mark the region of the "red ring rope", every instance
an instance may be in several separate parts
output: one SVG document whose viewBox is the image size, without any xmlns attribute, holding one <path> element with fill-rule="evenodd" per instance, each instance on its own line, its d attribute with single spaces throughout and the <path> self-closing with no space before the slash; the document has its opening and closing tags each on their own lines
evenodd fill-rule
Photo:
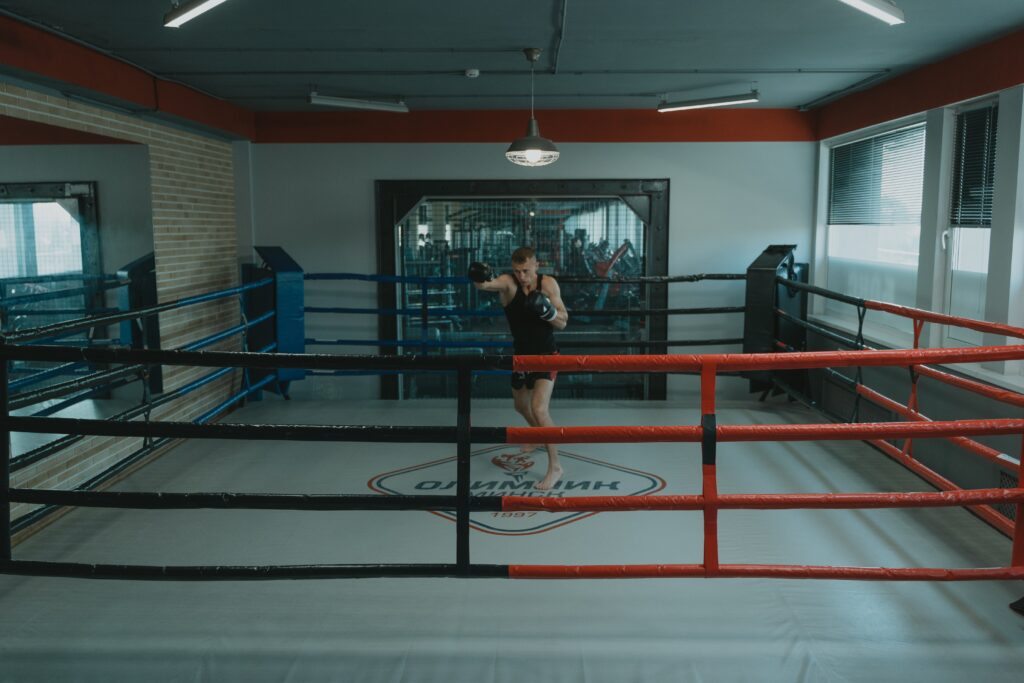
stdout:
<svg viewBox="0 0 1024 683">
<path fill-rule="evenodd" d="M 656 441 L 703 442 L 703 495 L 603 497 L 502 497 L 504 511 L 573 510 L 601 511 L 644 510 L 698 510 L 704 514 L 704 564 L 553 566 L 510 565 L 509 571 L 512 578 L 743 577 L 903 580 L 975 580 L 1024 579 L 1024 530 L 991 508 L 992 504 L 1016 504 L 1018 515 L 1024 512 L 1024 488 L 963 490 L 914 459 L 909 440 L 918 437 L 945 437 L 972 452 L 1005 465 L 1011 458 L 966 437 L 1024 433 L 1024 419 L 933 421 L 916 411 L 916 382 L 908 405 L 902 405 L 858 383 L 855 391 L 907 418 L 910 422 L 788 425 L 715 425 L 714 404 L 715 378 L 718 372 L 877 366 L 908 366 L 916 373 L 1014 405 L 1024 405 L 1024 395 L 1008 392 L 920 365 L 927 363 L 960 363 L 1024 359 L 1024 344 L 953 349 L 869 350 L 754 354 L 597 356 L 514 356 L 514 371 L 701 372 L 702 426 L 631 426 L 506 428 L 507 443 L 534 443 L 651 442 Z M 720 565 L 718 560 L 717 515 L 719 509 L 813 509 L 933 507 L 969 506 L 1014 539 L 1010 567 L 963 569 L 857 567 L 818 567 L 775 565 Z M 718 495 L 714 461 L 715 441 L 865 439 L 940 488 L 941 492 Z M 959 325 L 984 332 L 1024 338 L 1024 330 L 1010 326 L 963 319 L 868 300 L 864 307 L 914 318 L 915 348 L 925 321 Z M 891 445 L 886 439 L 906 439 L 903 450 Z M 1016 461 L 1018 472 L 1024 475 L 1024 462 Z"/>
<path fill-rule="evenodd" d="M 846 567 L 767 565 L 734 564 L 717 566 L 714 576 L 725 578 L 768 578 L 909 581 L 1017 580 L 1024 579 L 1024 566 L 970 569 Z M 532 579 L 595 579 L 704 577 L 708 575 L 703 565 L 695 564 L 589 565 L 575 566 L 553 565 L 509 565 L 509 578 Z"/>
<path fill-rule="evenodd" d="M 719 494 L 715 505 L 720 509 L 749 509 L 770 510 L 793 509 L 831 509 L 949 507 L 978 504 L 1024 503 L 1024 489 L 983 489 L 952 491 L 895 493 L 749 494 Z M 519 496 L 502 496 L 502 511 L 637 511 L 694 511 L 706 508 L 705 497 L 700 495 L 661 495 L 657 496 L 579 496 L 563 498 Z"/>
<path fill-rule="evenodd" d="M 575 355 L 517 355 L 513 357 L 513 371 L 520 372 L 555 371 L 564 372 L 584 371 L 613 372 L 697 372 L 708 364 L 716 365 L 718 371 L 742 371 L 806 369 L 829 367 L 876 366 L 907 366 L 925 363 L 964 363 L 1024 359 L 1024 345 L 942 349 L 831 351 L 748 354 L 609 355 L 599 356 Z"/>
<path fill-rule="evenodd" d="M 788 424 L 758 425 L 722 425 L 715 428 L 718 442 L 837 440 L 863 440 L 883 438 L 924 438 L 981 435 L 1024 434 L 1024 419 L 990 419 L 985 420 L 930 421 L 926 422 Z M 652 442 L 701 442 L 703 432 L 700 426 L 572 426 L 566 427 L 506 427 L 506 444 L 553 443 L 629 443 Z"/>
</svg>

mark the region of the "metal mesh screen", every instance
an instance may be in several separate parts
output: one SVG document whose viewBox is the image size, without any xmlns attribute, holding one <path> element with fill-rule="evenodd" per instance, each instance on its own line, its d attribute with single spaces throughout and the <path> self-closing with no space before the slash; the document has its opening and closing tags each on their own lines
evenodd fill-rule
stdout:
<svg viewBox="0 0 1024 683">
<path fill-rule="evenodd" d="M 397 260 L 396 273 L 413 276 L 462 276 L 472 261 L 488 262 L 496 272 L 509 271 L 511 252 L 520 246 L 534 247 L 542 273 L 561 276 L 632 277 L 645 274 L 647 226 L 620 198 L 481 199 L 424 199 L 396 227 Z M 405 285 L 398 288 L 399 307 L 422 309 L 425 295 L 427 309 L 481 309 L 491 315 L 481 316 L 448 315 L 404 316 L 398 329 L 403 340 L 456 343 L 457 348 L 405 346 L 404 353 L 511 353 L 510 338 L 498 296 L 463 285 L 429 286 Z M 570 313 L 569 328 L 555 334 L 562 353 L 585 352 L 572 347 L 573 342 L 642 341 L 648 338 L 645 318 L 597 314 L 604 310 L 645 308 L 645 294 L 642 286 L 610 283 L 560 283 L 563 299 Z M 562 375 L 556 383 L 555 395 L 602 399 L 643 398 L 646 388 L 644 375 Z M 454 397 L 454 378 L 445 375 L 405 377 L 403 391 L 405 397 Z M 482 375 L 475 379 L 474 396 L 504 397 L 509 394 L 508 377 Z M 630 349 L 587 346 L 585 353 L 628 353 Z"/>
<path fill-rule="evenodd" d="M 999 473 L 1000 477 L 999 488 L 1017 488 L 1019 484 L 1019 479 L 1008 472 L 1002 471 Z M 993 506 L 996 510 L 1011 520 L 1016 520 L 1016 511 L 1017 505 L 1005 503 L 1003 504 L 997 504 Z"/>
</svg>

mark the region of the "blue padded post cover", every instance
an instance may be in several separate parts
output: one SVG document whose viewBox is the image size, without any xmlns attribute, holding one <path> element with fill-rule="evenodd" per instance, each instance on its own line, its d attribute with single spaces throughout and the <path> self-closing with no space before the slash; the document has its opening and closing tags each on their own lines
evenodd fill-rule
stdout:
<svg viewBox="0 0 1024 683">
<path fill-rule="evenodd" d="M 304 274 L 302 268 L 281 247 L 257 246 L 256 251 L 267 266 L 274 272 L 275 280 L 276 321 L 277 351 L 281 353 L 305 353 L 304 292 Z M 278 373 L 281 381 L 304 379 L 306 370 L 301 369 L 279 369 Z"/>
</svg>

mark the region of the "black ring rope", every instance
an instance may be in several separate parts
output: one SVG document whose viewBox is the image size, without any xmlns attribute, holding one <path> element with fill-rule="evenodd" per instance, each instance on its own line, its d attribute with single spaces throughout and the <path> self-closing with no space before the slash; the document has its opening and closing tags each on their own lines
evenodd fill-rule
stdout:
<svg viewBox="0 0 1024 683">
<path fill-rule="evenodd" d="M 209 381 L 233 367 L 274 369 L 283 368 L 439 370 L 458 371 L 460 391 L 459 421 L 455 427 L 436 427 L 204 424 L 150 421 L 153 408 L 180 395 L 173 392 L 154 399 L 144 381 L 142 404 L 109 420 L 85 421 L 65 418 L 5 416 L 4 430 L 73 434 L 75 440 L 85 435 L 142 436 L 145 440 L 142 448 L 72 492 L 8 488 L 11 464 L 25 467 L 57 449 L 37 450 L 14 461 L 4 458 L 9 502 L 43 505 L 17 521 L 16 526 L 24 528 L 51 511 L 67 505 L 114 507 L 255 507 L 269 509 L 409 509 L 455 510 L 458 525 L 456 563 L 431 565 L 345 565 L 262 567 L 149 567 L 130 565 L 95 565 L 14 561 L 8 552 L 0 556 L 0 571 L 67 576 L 153 578 L 298 578 L 319 576 L 507 576 L 507 566 L 471 564 L 468 553 L 469 512 L 499 510 L 500 498 L 469 496 L 469 469 L 470 443 L 505 443 L 505 428 L 472 428 L 469 417 L 469 390 L 472 371 L 510 370 L 512 356 L 440 357 L 342 357 L 327 355 L 249 353 L 214 351 L 66 347 L 62 346 L 11 346 L 7 343 L 49 338 L 61 333 L 147 316 L 172 308 L 244 292 L 249 286 L 129 312 L 120 312 L 23 331 L 0 339 L 4 367 L 8 359 L 134 364 L 127 367 L 92 374 L 84 381 L 68 382 L 15 396 L 17 403 L 44 400 L 68 391 L 78 391 L 136 373 L 144 380 L 153 364 L 219 367 Z M 281 439 L 305 441 L 351 441 L 401 443 L 458 443 L 459 485 L 457 496 L 305 496 L 217 493 L 180 494 L 100 492 L 91 489 L 177 438 L 250 439 Z M 585 311 L 576 315 L 639 315 L 743 312 L 743 307 L 724 308 Z M 625 341 L 630 346 L 658 346 L 740 342 L 733 340 Z M 715 279 L 742 279 L 746 276 L 702 276 L 641 279 L 645 283 Z M 627 284 L 627 279 L 603 280 Z M 129 421 L 142 414 L 142 422 Z"/>
</svg>

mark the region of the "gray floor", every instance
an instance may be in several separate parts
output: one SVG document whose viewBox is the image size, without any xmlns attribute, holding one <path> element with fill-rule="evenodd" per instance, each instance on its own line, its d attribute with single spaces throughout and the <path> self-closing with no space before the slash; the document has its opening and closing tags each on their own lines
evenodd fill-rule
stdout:
<svg viewBox="0 0 1024 683">
<path fill-rule="evenodd" d="M 1022 583 L 991 582 L 949 584 L 768 580 L 513 581 L 509 580 L 387 579 L 213 583 L 98 581 L 0 576 L 0 681 L 565 681 L 1019 681 L 1024 667 L 1024 620 L 1006 607 L 1024 593 Z M 449 562 L 454 558 L 454 523 L 427 512 L 133 511 L 79 509 L 14 549 L 16 558 L 105 563 L 246 564 Z M 722 512 L 719 523 L 722 562 L 887 566 L 978 567 L 1008 564 L 1010 541 L 961 509 Z M 436 492 L 453 478 L 452 447 L 433 445 L 250 443 L 195 441 L 184 444 L 118 486 L 121 490 L 292 492 Z M 701 562 L 701 517 L 687 512 L 629 512 L 592 515 L 474 515 L 473 562 L 559 564 Z M 860 442 L 720 445 L 719 480 L 722 493 L 929 490 L 920 480 Z M 567 494 L 612 492 L 698 493 L 701 462 L 696 445 L 565 445 Z M 453 424 L 452 402 L 284 402 L 271 398 L 234 413 L 232 421 L 294 423 Z M 696 424 L 695 404 L 563 403 L 553 408 L 559 424 Z M 482 493 L 537 478 L 543 472 L 544 454 L 532 455 L 533 467 L 515 472 L 498 457 L 511 449 L 480 447 L 473 459 L 473 478 Z M 815 415 L 777 400 L 773 404 L 737 403 L 720 405 L 721 424 L 818 421 Z M 509 401 L 476 401 L 474 426 L 514 424 Z"/>
</svg>

